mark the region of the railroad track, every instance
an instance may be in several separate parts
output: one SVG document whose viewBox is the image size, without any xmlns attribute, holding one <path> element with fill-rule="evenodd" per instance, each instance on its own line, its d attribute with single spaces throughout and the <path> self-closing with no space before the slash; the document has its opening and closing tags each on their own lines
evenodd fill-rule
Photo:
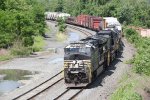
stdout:
<svg viewBox="0 0 150 100">
<path fill-rule="evenodd" d="M 84 87 L 81 88 L 76 91 L 77 90 L 68 88 L 62 93 L 53 100 L 60 100 L 65 99 L 63 97 L 65 96 L 66 98 L 65 94 L 66 96 L 68 92 L 69 93 L 71 90 L 76 92 L 71 94 L 74 94 L 70 96 L 65 100 L 72 100 L 76 98 L 80 93 L 87 89 L 91 87 L 94 82 L 96 82 L 100 75 L 98 76 L 96 77 L 98 78 L 96 78 L 89 84 Z"/>
<path fill-rule="evenodd" d="M 81 32 L 87 36 L 89 36 L 93 35 L 91 32 L 87 31 L 84 29 L 80 28 L 76 26 L 70 25 L 68 24 L 67 28 L 68 27 L 74 29 Z"/>
<path fill-rule="evenodd" d="M 70 28 L 71 28 L 75 30 L 79 31 L 87 36 L 89 36 L 93 35 L 93 34 L 85 29 L 79 27 L 74 25 L 67 24 L 67 27 Z M 57 22 L 55 21 L 47 20 L 52 23 L 57 24 Z"/>
<path fill-rule="evenodd" d="M 65 91 L 55 98 L 54 100 L 59 100 L 60 98 L 60 100 L 64 98 L 62 97 L 71 91 L 72 90 L 76 92 L 74 93 L 72 93 L 74 94 L 66 99 L 68 100 L 72 100 L 80 94 L 85 88 L 82 88 L 78 90 L 76 90 L 68 88 L 69 89 L 65 89 L 67 90 Z"/>
<path fill-rule="evenodd" d="M 61 73 L 64 71 L 61 71 L 52 77 L 43 82 L 37 86 L 22 94 L 12 99 L 13 100 L 23 100 L 21 99 L 26 100 L 30 100 L 38 95 L 42 93 L 48 89 L 55 85 L 64 79 L 64 77 L 63 79 Z M 58 79 L 56 78 L 59 77 Z"/>
</svg>

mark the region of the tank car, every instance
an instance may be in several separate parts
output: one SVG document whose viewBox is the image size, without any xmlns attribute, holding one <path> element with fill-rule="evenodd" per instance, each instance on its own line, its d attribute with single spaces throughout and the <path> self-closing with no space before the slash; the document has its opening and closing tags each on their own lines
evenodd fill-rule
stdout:
<svg viewBox="0 0 150 100">
<path fill-rule="evenodd" d="M 107 59 L 107 55 L 109 44 L 107 37 L 105 37 L 96 35 L 94 36 L 88 37 L 77 42 L 71 43 L 64 48 L 65 53 L 64 58 L 64 78 L 65 82 L 68 87 L 83 87 L 92 82 L 92 80 L 100 74 L 104 69 L 107 65 L 106 64 Z"/>
<path fill-rule="evenodd" d="M 71 16 L 70 15 L 70 14 L 58 12 L 45 12 L 45 19 L 47 20 L 51 20 L 55 21 L 59 18 L 65 19 Z"/>
</svg>

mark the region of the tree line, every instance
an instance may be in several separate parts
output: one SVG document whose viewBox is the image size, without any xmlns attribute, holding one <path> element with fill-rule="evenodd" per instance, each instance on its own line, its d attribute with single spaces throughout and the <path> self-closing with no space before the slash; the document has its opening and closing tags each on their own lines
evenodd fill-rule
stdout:
<svg viewBox="0 0 150 100">
<path fill-rule="evenodd" d="M 97 16 L 108 17 L 113 16 L 118 18 L 120 22 L 125 24 L 126 25 L 130 25 L 146 27 L 150 28 L 150 1 L 148 0 L 50 0 L 49 6 L 48 6 L 47 10 L 51 11 L 64 12 L 71 14 L 72 16 L 76 16 L 80 14 L 87 14 Z"/>
</svg>

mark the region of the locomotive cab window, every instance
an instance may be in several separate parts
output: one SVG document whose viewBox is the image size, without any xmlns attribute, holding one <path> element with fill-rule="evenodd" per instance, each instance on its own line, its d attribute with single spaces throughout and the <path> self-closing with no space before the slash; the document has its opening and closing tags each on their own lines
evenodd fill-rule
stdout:
<svg viewBox="0 0 150 100">
<path fill-rule="evenodd" d="M 85 47 L 81 48 L 66 48 L 64 49 L 65 53 L 65 54 L 78 53 L 84 53 L 89 55 L 90 53 L 91 55 L 91 51 L 90 47 Z"/>
</svg>

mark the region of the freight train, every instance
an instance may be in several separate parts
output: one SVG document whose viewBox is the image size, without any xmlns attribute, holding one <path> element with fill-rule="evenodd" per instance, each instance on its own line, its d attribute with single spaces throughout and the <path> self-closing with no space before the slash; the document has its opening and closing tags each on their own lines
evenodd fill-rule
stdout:
<svg viewBox="0 0 150 100">
<path fill-rule="evenodd" d="M 67 45 L 64 49 L 64 78 L 65 84 L 69 87 L 82 87 L 86 86 L 92 82 L 96 77 L 102 73 L 107 66 L 110 66 L 110 63 L 115 59 L 118 54 L 119 51 L 122 34 L 121 35 L 122 31 L 121 25 L 117 19 L 113 17 L 104 17 L 106 18 L 92 16 L 88 15 L 80 15 L 76 17 L 65 16 L 66 18 L 66 23 L 83 27 L 96 31 L 96 34 L 92 36 L 89 36 L 84 39 L 82 39 L 79 41 L 73 42 Z"/>
<path fill-rule="evenodd" d="M 121 25 L 117 19 L 118 18 L 110 17 L 99 17 L 95 16 L 87 15 L 82 14 L 77 16 L 78 17 L 71 17 L 71 15 L 67 13 L 53 12 L 45 12 L 45 16 L 46 20 L 52 20 L 56 21 L 59 18 L 61 18 L 65 20 L 67 24 L 70 24 L 79 26 L 87 28 L 98 32 L 98 31 L 103 30 L 108 28 L 110 29 L 114 28 L 112 29 L 116 28 L 119 31 L 121 31 L 118 33 L 122 34 L 122 29 Z"/>
</svg>

